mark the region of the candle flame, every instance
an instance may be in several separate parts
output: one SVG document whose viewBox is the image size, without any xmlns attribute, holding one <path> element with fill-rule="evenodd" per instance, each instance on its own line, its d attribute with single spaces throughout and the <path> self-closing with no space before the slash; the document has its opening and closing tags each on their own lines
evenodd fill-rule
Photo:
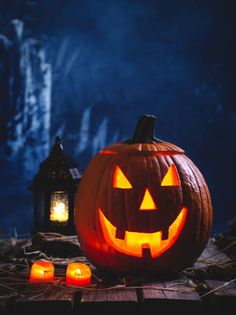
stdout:
<svg viewBox="0 0 236 315">
<path fill-rule="evenodd" d="M 82 274 L 80 269 L 78 269 L 80 268 L 76 269 L 75 274 L 76 275 L 81 275 Z"/>
<path fill-rule="evenodd" d="M 56 202 L 52 209 L 51 208 L 50 216 L 50 220 L 53 221 L 64 222 L 68 221 L 68 210 L 66 208 L 65 204 L 61 202 Z"/>
</svg>

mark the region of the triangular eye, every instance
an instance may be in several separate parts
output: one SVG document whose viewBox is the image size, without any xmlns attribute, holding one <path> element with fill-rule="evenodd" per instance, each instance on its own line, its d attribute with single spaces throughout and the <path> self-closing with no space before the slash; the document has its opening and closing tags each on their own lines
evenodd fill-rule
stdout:
<svg viewBox="0 0 236 315">
<path fill-rule="evenodd" d="M 176 168 L 174 164 L 172 164 L 169 168 L 167 172 L 162 181 L 161 186 L 178 186 L 180 183 L 178 174 Z"/>
<path fill-rule="evenodd" d="M 119 166 L 116 166 L 114 171 L 113 178 L 113 187 L 116 188 L 127 189 L 131 189 L 132 187 L 131 183 L 129 181 L 122 171 Z"/>
</svg>

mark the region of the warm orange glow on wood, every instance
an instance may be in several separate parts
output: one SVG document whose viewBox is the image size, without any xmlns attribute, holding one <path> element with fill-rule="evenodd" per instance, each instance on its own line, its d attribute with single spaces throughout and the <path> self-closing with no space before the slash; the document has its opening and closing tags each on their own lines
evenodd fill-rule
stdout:
<svg viewBox="0 0 236 315">
<path fill-rule="evenodd" d="M 31 268 L 30 277 L 30 282 L 37 281 L 53 281 L 54 279 L 54 267 L 53 263 L 45 261 L 36 261 L 38 262 L 34 262 Z"/>
<path fill-rule="evenodd" d="M 69 265 L 68 263 L 66 274 L 66 282 L 68 285 L 81 286 L 86 286 L 91 284 L 91 270 L 88 265 L 87 265 L 83 263 L 70 263 Z"/>
<path fill-rule="evenodd" d="M 176 168 L 175 167 L 173 163 L 169 168 L 165 176 L 162 181 L 161 186 L 178 186 L 179 184 L 179 179 Z"/>
<path fill-rule="evenodd" d="M 116 166 L 114 171 L 113 180 L 113 187 L 116 188 L 127 189 L 131 189 L 132 187 L 131 183 L 129 181 L 122 171 L 119 166 Z"/>
<path fill-rule="evenodd" d="M 157 207 L 152 197 L 150 191 L 149 193 L 148 187 L 145 191 L 145 193 L 139 210 L 157 210 Z"/>
<path fill-rule="evenodd" d="M 171 247 L 172 247 L 178 238 L 184 226 L 187 214 L 187 208 L 184 207 L 179 214 L 173 223 L 169 227 L 169 234 L 168 239 L 162 240 L 162 233 L 161 231 L 150 233 L 137 232 L 133 232 L 125 231 L 125 235 L 124 239 L 119 239 L 115 237 L 116 233 L 116 228 L 104 215 L 99 208 L 99 212 L 100 222 L 102 227 L 103 235 L 107 243 L 115 249 L 120 252 L 131 256 L 142 257 L 143 255 L 143 248 L 149 247 L 152 258 L 156 258 Z"/>
</svg>

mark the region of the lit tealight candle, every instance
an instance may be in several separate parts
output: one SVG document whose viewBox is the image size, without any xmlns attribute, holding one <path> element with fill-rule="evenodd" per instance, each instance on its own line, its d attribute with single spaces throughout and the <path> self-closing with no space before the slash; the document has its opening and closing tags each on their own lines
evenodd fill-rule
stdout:
<svg viewBox="0 0 236 315">
<path fill-rule="evenodd" d="M 86 286 L 91 284 L 91 270 L 88 265 L 87 265 L 83 263 L 70 263 L 69 265 L 68 263 L 66 274 L 66 282 L 68 285 L 81 286 Z"/>
<path fill-rule="evenodd" d="M 30 282 L 37 281 L 53 281 L 54 279 L 54 267 L 53 263 L 45 261 L 36 261 L 38 262 L 34 262 L 31 268 L 30 277 Z"/>
</svg>

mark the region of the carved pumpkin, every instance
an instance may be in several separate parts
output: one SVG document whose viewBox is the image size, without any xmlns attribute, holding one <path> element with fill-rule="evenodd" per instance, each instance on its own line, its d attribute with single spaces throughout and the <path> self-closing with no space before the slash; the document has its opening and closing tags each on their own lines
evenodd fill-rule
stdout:
<svg viewBox="0 0 236 315">
<path fill-rule="evenodd" d="M 77 195 L 74 222 L 80 244 L 84 253 L 93 264 L 103 270 L 126 274 L 130 274 L 138 272 L 152 272 L 165 274 L 175 273 L 180 271 L 194 262 L 203 250 L 208 240 L 212 223 L 212 207 L 211 200 L 207 185 L 200 171 L 184 153 L 184 151 L 175 145 L 154 138 L 153 133 L 155 120 L 154 116 L 143 115 L 139 120 L 132 139 L 120 143 L 114 144 L 103 150 L 92 159 L 86 169 L 82 178 Z"/>
</svg>

